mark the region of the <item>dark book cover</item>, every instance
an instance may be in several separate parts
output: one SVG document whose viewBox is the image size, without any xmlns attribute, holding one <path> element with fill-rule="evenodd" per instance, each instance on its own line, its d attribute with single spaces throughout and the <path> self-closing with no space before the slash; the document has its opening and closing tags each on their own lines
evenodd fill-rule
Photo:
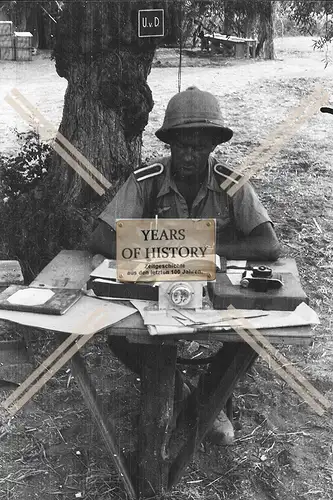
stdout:
<svg viewBox="0 0 333 500">
<path fill-rule="evenodd" d="M 153 284 L 133 283 L 121 283 L 105 279 L 95 278 L 88 281 L 87 288 L 92 289 L 96 296 L 101 297 L 106 297 L 124 299 L 140 299 L 158 301 L 158 286 L 153 286 Z"/>
<path fill-rule="evenodd" d="M 300 303 L 304 302 L 308 304 L 308 298 L 303 290 L 297 277 L 290 273 L 281 273 L 283 284 L 282 288 L 275 290 L 269 290 L 265 292 L 256 291 L 251 289 L 243 288 L 239 285 L 233 285 L 228 278 L 228 274 L 217 274 L 216 282 L 208 283 L 208 289 L 210 298 L 213 304 L 214 309 L 226 309 L 231 305 L 236 308 L 243 309 L 285 310 L 294 310 Z"/>
<path fill-rule="evenodd" d="M 56 315 L 62 315 L 73 305 L 77 302 L 82 295 L 81 290 L 71 289 L 54 289 L 38 288 L 16 285 L 11 285 L 0 294 L 0 309 L 10 310 L 24 312 L 29 312 Z M 47 298 L 52 293 L 54 294 L 51 297 Z M 39 302 L 44 301 L 44 303 Z"/>
</svg>

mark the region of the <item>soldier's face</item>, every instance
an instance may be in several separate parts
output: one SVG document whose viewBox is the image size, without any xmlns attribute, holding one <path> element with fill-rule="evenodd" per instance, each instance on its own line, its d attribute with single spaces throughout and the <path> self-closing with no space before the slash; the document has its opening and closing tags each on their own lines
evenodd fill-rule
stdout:
<svg viewBox="0 0 333 500">
<path fill-rule="evenodd" d="M 172 160 L 172 171 L 176 178 L 188 178 L 201 177 L 207 168 L 207 163 L 209 155 L 214 149 L 217 143 L 216 140 L 211 132 L 203 130 L 191 129 L 185 129 L 174 132 L 170 141 Z"/>
</svg>

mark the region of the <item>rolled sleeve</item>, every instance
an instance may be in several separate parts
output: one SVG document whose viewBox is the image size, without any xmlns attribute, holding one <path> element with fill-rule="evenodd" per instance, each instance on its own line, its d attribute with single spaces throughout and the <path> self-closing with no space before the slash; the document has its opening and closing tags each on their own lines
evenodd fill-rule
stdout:
<svg viewBox="0 0 333 500">
<path fill-rule="evenodd" d="M 103 212 L 99 215 L 99 219 L 103 221 L 116 230 L 116 220 L 121 219 L 142 218 L 144 213 L 144 200 L 145 198 L 142 191 L 142 187 L 136 180 L 132 173 L 128 179 L 116 194 L 112 201 L 107 206 Z"/>
<path fill-rule="evenodd" d="M 266 210 L 260 201 L 251 184 L 247 183 L 237 191 L 232 197 L 232 204 L 234 217 L 237 228 L 240 231 L 247 237 L 256 227 L 265 222 L 272 222 Z"/>
</svg>

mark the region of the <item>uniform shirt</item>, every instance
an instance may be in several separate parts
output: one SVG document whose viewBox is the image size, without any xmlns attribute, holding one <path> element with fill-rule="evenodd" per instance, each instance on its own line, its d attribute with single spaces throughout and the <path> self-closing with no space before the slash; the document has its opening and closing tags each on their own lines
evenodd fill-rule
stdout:
<svg viewBox="0 0 333 500">
<path fill-rule="evenodd" d="M 158 175 L 138 182 L 133 172 L 99 217 L 103 221 L 116 230 L 116 219 L 153 218 L 157 215 L 161 218 L 215 218 L 217 235 L 229 242 L 243 236 L 248 236 L 256 227 L 265 222 L 271 222 L 268 213 L 259 200 L 251 184 L 247 182 L 231 197 L 219 186 L 225 178 L 218 178 L 212 168 L 218 161 L 211 155 L 208 161 L 208 174 L 189 210 L 186 201 L 177 188 L 175 181 L 171 174 L 171 156 L 162 158 L 156 161 L 164 165 L 164 171 Z"/>
</svg>

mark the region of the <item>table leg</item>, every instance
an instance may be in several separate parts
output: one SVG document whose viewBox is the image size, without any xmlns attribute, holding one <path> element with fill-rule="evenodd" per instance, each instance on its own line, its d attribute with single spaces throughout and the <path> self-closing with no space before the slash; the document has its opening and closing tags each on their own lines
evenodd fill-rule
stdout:
<svg viewBox="0 0 333 500">
<path fill-rule="evenodd" d="M 179 452 L 170 469 L 169 484 L 169 489 L 173 486 L 181 476 L 186 466 L 192 458 L 193 452 L 203 439 L 221 410 L 224 408 L 228 399 L 231 395 L 238 381 L 246 372 L 257 356 L 256 352 L 246 343 L 238 342 L 240 343 L 226 343 L 216 356 L 206 373 L 200 378 L 198 387 L 191 395 L 187 406 L 182 417 L 184 423 L 179 431 L 183 434 L 187 434 L 187 440 Z"/>
<path fill-rule="evenodd" d="M 138 469 L 140 494 L 144 497 L 155 495 L 163 495 L 168 487 L 168 476 L 170 464 L 168 449 L 173 417 L 175 386 L 175 377 L 177 350 L 177 345 L 146 345 L 141 375 L 141 406 L 139 430 Z"/>
<path fill-rule="evenodd" d="M 116 432 L 113 423 L 105 419 L 94 387 L 85 366 L 85 365 L 79 352 L 71 358 L 71 369 L 86 404 L 97 426 L 110 455 L 122 481 L 130 500 L 135 500 L 137 496 L 134 488 L 121 451 L 117 445 L 115 439 Z"/>
<path fill-rule="evenodd" d="M 232 394 L 231 394 L 226 403 L 226 414 L 228 418 L 232 423 L 233 421 L 233 398 Z"/>
</svg>

